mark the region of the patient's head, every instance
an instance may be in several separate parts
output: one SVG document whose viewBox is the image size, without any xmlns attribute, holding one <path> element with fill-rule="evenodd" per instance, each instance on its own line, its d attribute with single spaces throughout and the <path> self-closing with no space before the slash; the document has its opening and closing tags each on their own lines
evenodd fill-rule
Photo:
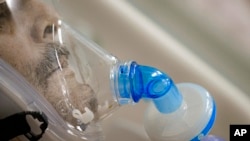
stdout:
<svg viewBox="0 0 250 141">
<path fill-rule="evenodd" d="M 46 80 L 50 71 L 58 67 L 54 65 L 47 65 L 47 63 L 54 63 L 49 61 L 51 47 L 49 47 L 49 43 L 51 43 L 51 39 L 52 29 L 52 25 L 56 23 L 57 19 L 57 15 L 55 15 L 55 12 L 48 8 L 43 5 L 36 0 L 10 0 L 8 4 L 6 3 L 1 4 L 0 15 L 0 57 L 9 63 L 14 67 L 26 78 L 35 85 L 43 85 L 45 88 L 47 84 Z M 64 52 L 63 56 L 67 56 L 67 52 Z M 44 90 L 43 88 L 39 90 Z"/>
<path fill-rule="evenodd" d="M 82 107 L 81 111 L 84 112 L 84 107 L 87 106 L 94 112 L 97 110 L 97 102 L 95 98 L 93 98 L 93 92 L 89 85 L 78 83 L 75 78 L 74 72 L 69 68 L 68 61 L 69 52 L 64 45 L 53 41 L 53 37 L 56 36 L 58 27 L 58 16 L 55 11 L 54 11 L 47 6 L 37 0 L 5 0 L 8 2 L 0 4 L 0 58 L 4 60 L 8 63 L 24 76 L 41 94 L 47 98 L 47 99 L 66 120 L 71 121 L 72 116 L 67 115 L 71 115 L 69 109 L 73 107 Z M 80 103 L 76 101 L 79 99 L 88 101 L 86 103 L 82 102 Z M 62 86 L 67 89 L 66 94 L 62 87 Z M 68 100 L 72 102 L 68 103 L 67 104 Z M 64 100 L 65 97 L 69 99 Z"/>
</svg>

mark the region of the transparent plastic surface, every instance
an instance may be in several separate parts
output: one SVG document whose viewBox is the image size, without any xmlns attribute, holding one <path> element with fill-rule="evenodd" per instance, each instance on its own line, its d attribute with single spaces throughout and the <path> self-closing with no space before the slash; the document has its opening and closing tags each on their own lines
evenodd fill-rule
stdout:
<svg viewBox="0 0 250 141">
<path fill-rule="evenodd" d="M 160 113 L 151 102 L 145 114 L 144 125 L 147 132 L 152 141 L 187 141 L 189 140 L 192 141 L 197 141 L 201 139 L 208 134 L 210 130 L 213 125 L 215 119 L 216 111 L 215 104 L 212 97 L 210 95 L 206 90 L 198 85 L 189 83 L 184 83 L 180 84 L 177 84 L 177 88 L 178 88 L 183 97 L 183 101 L 181 107 L 174 112 L 166 114 Z"/>
<path fill-rule="evenodd" d="M 85 104 L 90 105 L 86 107 L 94 114 L 94 120 L 98 120 L 106 116 L 111 111 L 119 105 L 114 101 L 114 100 L 110 86 L 110 71 L 115 64 L 120 63 L 115 57 L 110 55 L 105 51 L 88 41 L 65 24 L 59 24 L 58 27 L 58 35 L 53 36 L 55 41 L 52 42 L 61 44 L 61 47 L 67 49 L 68 53 L 69 53 L 67 62 L 69 67 L 62 67 L 57 73 L 55 77 L 60 78 L 58 82 L 66 88 L 66 91 L 63 88 L 61 93 L 66 92 L 65 94 L 61 95 L 61 101 L 64 101 L 65 106 L 61 107 L 55 104 L 55 107 L 60 111 L 71 111 L 65 115 L 70 115 L 71 112 L 79 114 L 86 112 L 86 108 Z M 76 87 L 75 85 L 71 88 L 73 81 L 77 82 Z M 74 93 L 74 91 L 77 91 L 77 88 L 82 88 L 78 93 Z M 70 78 L 68 75 L 67 71 L 72 71 Z M 62 64 L 59 59 L 60 64 Z"/>
<path fill-rule="evenodd" d="M 224 139 L 218 136 L 212 135 L 207 135 L 207 136 L 201 139 L 201 141 L 226 141 Z"/>
</svg>

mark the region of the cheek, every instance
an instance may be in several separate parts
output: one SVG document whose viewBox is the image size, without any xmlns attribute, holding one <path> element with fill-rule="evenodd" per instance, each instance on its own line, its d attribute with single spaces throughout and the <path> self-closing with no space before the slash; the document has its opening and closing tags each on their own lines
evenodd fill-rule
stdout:
<svg viewBox="0 0 250 141">
<path fill-rule="evenodd" d="M 20 60 L 19 59 L 20 55 L 21 56 L 20 52 L 20 48 L 17 47 L 16 43 L 17 41 L 14 35 L 1 35 L 0 38 L 1 41 L 0 46 L 0 54 L 1 58 L 12 65 L 16 66 Z"/>
<path fill-rule="evenodd" d="M 16 37 L 16 35 L 0 35 L 0 55 L 1 59 L 2 59 L 11 65 L 16 69 L 23 74 L 25 74 L 30 73 L 26 70 L 31 69 L 33 68 L 31 67 L 27 68 L 27 66 L 34 66 L 38 64 L 39 60 L 41 60 L 42 56 L 42 51 L 40 47 L 37 47 L 37 49 L 33 48 L 32 50 L 32 47 L 36 45 L 23 37 Z"/>
</svg>

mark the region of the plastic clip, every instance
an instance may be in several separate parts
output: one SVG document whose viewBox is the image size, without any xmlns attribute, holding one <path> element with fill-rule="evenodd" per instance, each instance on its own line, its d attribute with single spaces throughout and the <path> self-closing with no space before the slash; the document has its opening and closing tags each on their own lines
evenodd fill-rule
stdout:
<svg viewBox="0 0 250 141">
<path fill-rule="evenodd" d="M 41 138 L 48 126 L 48 119 L 46 115 L 42 112 L 32 111 L 26 111 L 18 113 L 17 113 L 0 120 L 0 140 L 3 141 L 7 141 L 20 135 L 24 135 L 29 141 L 37 141 Z M 40 127 L 41 131 L 39 134 L 36 134 L 31 131 L 31 128 L 27 121 L 26 116 L 28 115 L 32 116 L 33 119 L 37 119 L 41 123 L 39 127 Z"/>
<path fill-rule="evenodd" d="M 42 112 L 37 112 L 29 111 L 27 112 L 23 112 L 27 115 L 31 115 L 34 119 L 36 119 L 40 122 L 42 122 L 41 126 L 40 124 L 41 133 L 36 135 L 37 134 L 35 134 L 30 130 L 31 131 L 23 135 L 27 136 L 25 137 L 27 138 L 31 141 L 37 141 L 41 138 L 48 126 L 48 119 L 46 115 Z"/>
</svg>

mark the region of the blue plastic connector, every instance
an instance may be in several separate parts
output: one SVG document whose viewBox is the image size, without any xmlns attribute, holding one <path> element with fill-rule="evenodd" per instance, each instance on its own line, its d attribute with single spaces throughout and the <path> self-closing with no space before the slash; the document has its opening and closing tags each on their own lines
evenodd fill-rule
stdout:
<svg viewBox="0 0 250 141">
<path fill-rule="evenodd" d="M 169 113 L 173 112 L 179 108 L 182 102 L 182 95 L 180 94 L 171 78 L 166 74 L 153 67 L 140 65 L 135 62 L 128 62 L 119 65 L 116 69 L 118 70 L 112 72 L 116 72 L 115 76 L 114 83 L 118 87 L 116 91 L 116 97 L 118 101 L 121 105 L 133 103 L 137 103 L 141 98 L 147 99 L 151 99 L 154 103 L 159 112 L 164 113 Z"/>
</svg>

